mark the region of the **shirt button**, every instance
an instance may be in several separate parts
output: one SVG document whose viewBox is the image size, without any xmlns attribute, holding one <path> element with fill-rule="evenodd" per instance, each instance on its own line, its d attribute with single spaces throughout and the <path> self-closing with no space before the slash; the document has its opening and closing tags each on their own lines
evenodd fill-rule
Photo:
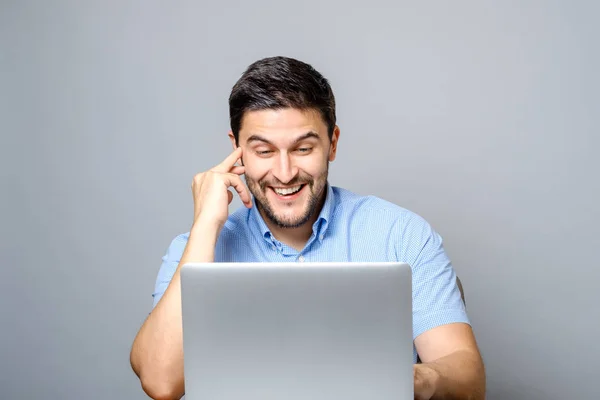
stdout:
<svg viewBox="0 0 600 400">
<path fill-rule="evenodd" d="M 321 241 L 324 239 L 324 235 L 320 235 L 319 237 Z"/>
<path fill-rule="evenodd" d="M 298 262 L 304 262 L 305 259 L 301 254 L 298 258 Z"/>
</svg>

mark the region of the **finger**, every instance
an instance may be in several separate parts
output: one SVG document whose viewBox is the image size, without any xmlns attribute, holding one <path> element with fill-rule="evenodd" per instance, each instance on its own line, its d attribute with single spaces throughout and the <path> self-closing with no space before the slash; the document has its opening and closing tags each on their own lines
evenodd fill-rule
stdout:
<svg viewBox="0 0 600 400">
<path fill-rule="evenodd" d="M 239 176 L 234 174 L 229 174 L 230 181 L 230 185 L 235 189 L 243 203 L 249 208 L 252 206 L 252 202 L 250 193 L 247 187 L 243 182 Z"/>
<path fill-rule="evenodd" d="M 212 170 L 216 172 L 227 173 L 235 164 L 241 157 L 242 153 L 242 147 L 238 147 L 230 154 L 219 164 L 212 169 Z"/>
<path fill-rule="evenodd" d="M 245 167 L 241 166 L 234 166 L 227 172 L 232 173 L 237 175 L 241 175 L 245 173 Z"/>
<path fill-rule="evenodd" d="M 248 189 L 239 176 L 234 174 L 228 174 L 228 185 L 234 188 L 238 194 L 243 203 L 250 209 L 252 205 L 252 202 L 250 194 Z"/>
</svg>

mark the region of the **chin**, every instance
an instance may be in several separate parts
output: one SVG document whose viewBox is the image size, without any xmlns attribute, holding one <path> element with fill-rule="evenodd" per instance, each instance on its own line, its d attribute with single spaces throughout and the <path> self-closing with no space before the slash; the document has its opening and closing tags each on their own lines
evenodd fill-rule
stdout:
<svg viewBox="0 0 600 400">
<path fill-rule="evenodd" d="M 276 213 L 276 217 L 278 225 L 292 226 L 296 227 L 302 224 L 306 219 L 304 215 L 302 215 L 294 214 L 293 216 L 287 215 L 277 215 Z"/>
<path fill-rule="evenodd" d="M 279 226 L 283 228 L 297 228 L 306 224 L 311 217 L 305 209 L 300 212 L 292 213 L 279 213 L 275 212 L 271 220 Z"/>
</svg>

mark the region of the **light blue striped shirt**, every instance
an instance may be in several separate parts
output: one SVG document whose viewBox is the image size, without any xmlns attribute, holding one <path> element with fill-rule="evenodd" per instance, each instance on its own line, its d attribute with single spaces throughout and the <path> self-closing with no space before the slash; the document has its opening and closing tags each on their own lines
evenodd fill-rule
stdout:
<svg viewBox="0 0 600 400">
<path fill-rule="evenodd" d="M 469 322 L 456 280 L 455 272 L 443 248 L 442 239 L 423 218 L 412 212 L 374 196 L 360 196 L 344 189 L 328 185 L 326 200 L 317 220 L 313 226 L 313 233 L 302 251 L 298 251 L 275 239 L 254 205 L 251 209 L 242 207 L 230 215 L 223 228 L 217 241 L 215 252 L 215 262 L 314 262 L 318 261 L 355 262 L 379 262 L 398 261 L 407 263 L 412 267 L 413 283 L 413 338 L 434 327 L 453 322 Z M 157 278 L 153 295 L 155 306 L 163 295 L 178 265 L 189 237 L 189 232 L 175 237 L 164 256 Z M 414 362 L 418 360 L 414 349 Z"/>
</svg>

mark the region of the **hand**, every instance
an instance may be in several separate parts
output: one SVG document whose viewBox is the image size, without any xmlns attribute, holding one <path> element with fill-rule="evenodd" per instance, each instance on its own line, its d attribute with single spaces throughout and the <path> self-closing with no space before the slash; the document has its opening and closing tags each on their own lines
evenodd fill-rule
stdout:
<svg viewBox="0 0 600 400">
<path fill-rule="evenodd" d="M 235 189 L 243 202 L 249 209 L 252 205 L 252 200 L 248 189 L 240 177 L 245 171 L 245 167 L 236 165 L 237 160 L 241 158 L 242 152 L 241 147 L 237 147 L 223 162 L 209 170 L 198 174 L 194 178 L 192 184 L 192 192 L 194 200 L 194 225 L 200 220 L 207 223 L 212 224 L 220 229 L 224 224 L 228 217 L 228 206 L 231 202 L 233 198 L 233 193 L 228 189 L 232 187 Z"/>
<path fill-rule="evenodd" d="M 430 400 L 435 393 L 438 379 L 439 377 L 437 371 L 427 365 L 421 364 L 414 364 L 414 400 Z"/>
</svg>

